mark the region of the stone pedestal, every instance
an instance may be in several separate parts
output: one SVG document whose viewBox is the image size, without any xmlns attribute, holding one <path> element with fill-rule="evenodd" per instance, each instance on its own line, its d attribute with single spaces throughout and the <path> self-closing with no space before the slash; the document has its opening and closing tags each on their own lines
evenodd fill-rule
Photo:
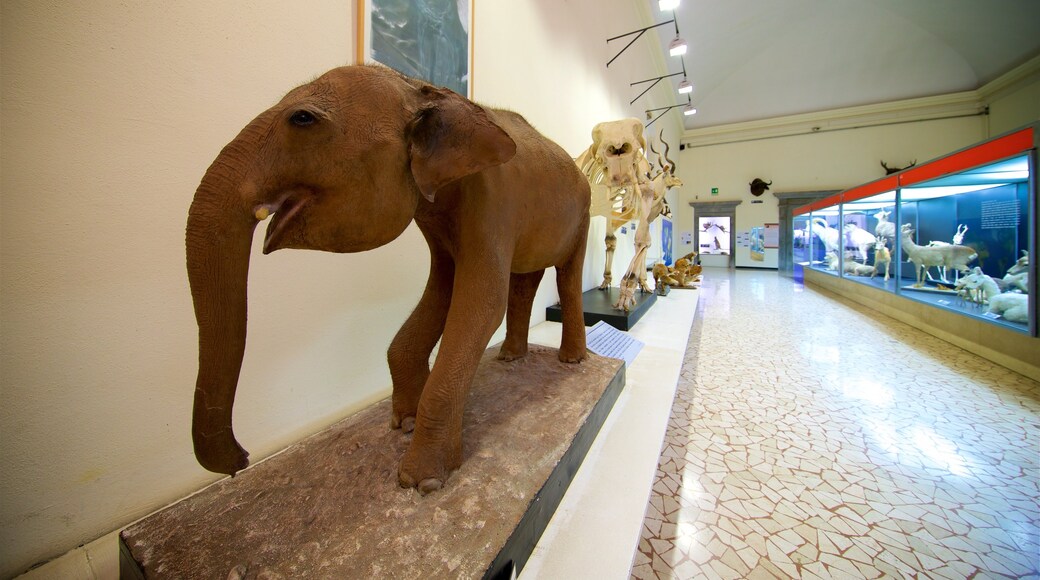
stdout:
<svg viewBox="0 0 1040 580">
<path fill-rule="evenodd" d="M 121 578 L 256 578 L 499 577 L 521 569 L 625 383 L 622 362 L 594 355 L 579 365 L 560 363 L 555 349 L 533 345 L 526 359 L 509 362 L 495 361 L 496 347 L 488 350 L 480 363 L 464 416 L 464 465 L 449 477 L 444 488 L 425 497 L 397 485 L 397 467 L 411 436 L 389 428 L 390 402 L 386 399 L 232 478 L 228 478 L 132 526 L 121 532 Z"/>
</svg>

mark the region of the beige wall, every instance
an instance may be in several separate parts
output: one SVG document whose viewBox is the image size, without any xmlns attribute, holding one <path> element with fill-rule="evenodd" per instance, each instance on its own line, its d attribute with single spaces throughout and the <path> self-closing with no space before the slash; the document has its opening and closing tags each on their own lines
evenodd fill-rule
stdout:
<svg viewBox="0 0 1040 580">
<path fill-rule="evenodd" d="M 924 162 L 1040 120 L 1040 55 L 1036 57 L 977 91 L 863 108 L 834 112 L 774 119 L 713 129 L 716 139 L 696 130 L 683 134 L 698 144 L 687 148 L 679 160 L 679 173 L 685 185 L 678 193 L 675 205 L 675 255 L 682 255 L 693 249 L 692 244 L 679 244 L 680 234 L 693 230 L 695 217 L 690 202 L 743 200 L 737 208 L 737 232 L 778 221 L 778 204 L 773 192 L 844 190 L 885 176 L 879 162 L 884 159 L 890 166 L 903 166 L 913 160 Z M 765 262 L 752 261 L 748 247 L 735 248 L 735 265 L 746 267 L 778 267 L 777 250 L 766 250 Z M 747 184 L 757 177 L 773 182 L 771 190 L 757 199 L 763 202 L 755 205 Z M 729 259 L 706 255 L 705 265 L 726 266 Z M 947 119 L 935 113 L 940 106 L 950 106 Z M 814 134 L 807 129 L 815 124 L 823 129 Z M 785 127 L 789 136 L 770 136 L 784 131 L 775 127 Z M 712 187 L 720 188 L 717 197 L 710 194 Z M 988 107 L 987 115 L 975 114 Z"/>
<path fill-rule="evenodd" d="M 688 148 L 682 154 L 678 163 L 680 175 L 684 183 L 675 212 L 675 254 L 682 255 L 693 250 L 693 244 L 680 244 L 679 234 L 693 230 L 695 217 L 690 202 L 743 200 L 736 210 L 736 231 L 746 231 L 753 227 L 778 221 L 778 201 L 773 192 L 841 190 L 885 176 L 880 159 L 893 166 L 901 166 L 913 160 L 924 161 L 967 146 L 984 138 L 984 117 L 973 117 L 894 124 L 860 129 L 853 129 Z M 735 254 L 737 267 L 777 267 L 777 250 L 767 250 L 764 262 L 752 261 L 747 247 L 737 247 Z M 758 198 L 750 194 L 748 185 L 756 176 L 773 182 L 771 189 Z M 717 197 L 710 194 L 712 187 L 720 189 Z M 712 255 L 703 261 L 709 265 L 727 265 L 711 263 Z M 752 204 L 757 199 L 763 203 Z"/>
<path fill-rule="evenodd" d="M 197 339 L 184 262 L 184 227 L 191 196 L 208 164 L 243 125 L 287 91 L 330 68 L 353 61 L 353 9 L 350 2 L 207 1 L 128 3 L 115 0 L 2 3 L 2 173 L 0 266 L 0 375 L 4 403 L 0 408 L 0 577 L 5 577 L 119 527 L 193 491 L 217 478 L 195 464 L 189 434 Z M 251 268 L 249 337 L 235 413 L 237 433 L 256 461 L 389 393 L 384 349 L 417 301 L 428 269 L 428 251 L 414 226 L 397 240 L 375 251 L 354 255 L 288 251 L 260 256 L 258 236 Z M 574 155 L 585 147 L 594 122 L 633 115 L 672 96 L 657 90 L 630 108 L 631 80 L 661 74 L 643 39 L 607 70 L 606 36 L 644 26 L 646 16 L 625 0 L 477 2 L 475 99 L 516 110 Z M 532 322 L 544 319 L 544 306 L 556 300 L 552 276 L 546 276 Z"/>
</svg>

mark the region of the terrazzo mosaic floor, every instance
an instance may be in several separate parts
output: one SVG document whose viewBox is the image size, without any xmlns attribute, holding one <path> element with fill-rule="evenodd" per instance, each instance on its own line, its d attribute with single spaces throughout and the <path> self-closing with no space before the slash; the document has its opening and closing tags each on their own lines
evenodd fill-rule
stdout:
<svg viewBox="0 0 1040 580">
<path fill-rule="evenodd" d="M 641 578 L 1040 578 L 1040 384 L 894 320 L 768 272 L 719 270 L 706 273 L 699 305 L 631 575 Z"/>
</svg>

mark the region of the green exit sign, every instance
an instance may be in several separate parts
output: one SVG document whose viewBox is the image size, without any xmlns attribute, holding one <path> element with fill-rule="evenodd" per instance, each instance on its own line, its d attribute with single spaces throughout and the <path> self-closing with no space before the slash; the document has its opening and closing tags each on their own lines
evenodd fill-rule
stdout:
<svg viewBox="0 0 1040 580">
<path fill-rule="evenodd" d="M 719 194 L 719 190 L 717 187 L 713 187 L 712 189 L 711 187 L 711 195 L 717 195 Z"/>
</svg>

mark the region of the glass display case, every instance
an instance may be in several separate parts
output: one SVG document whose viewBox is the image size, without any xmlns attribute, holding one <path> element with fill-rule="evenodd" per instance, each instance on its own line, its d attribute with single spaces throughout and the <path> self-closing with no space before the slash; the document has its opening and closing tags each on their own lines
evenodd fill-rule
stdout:
<svg viewBox="0 0 1040 580">
<path fill-rule="evenodd" d="M 811 236 L 809 226 L 810 223 L 808 215 L 794 215 L 792 219 L 792 263 L 804 267 L 809 266 L 811 259 Z"/>
<path fill-rule="evenodd" d="M 809 230 L 810 234 L 809 249 L 809 268 L 835 275 L 839 274 L 841 270 L 841 212 L 841 208 L 838 202 L 811 210 L 809 214 Z M 830 203 L 834 198 L 828 198 L 814 205 Z"/>
<path fill-rule="evenodd" d="M 1028 264 L 1030 224 L 1030 156 L 1022 155 L 917 183 L 900 191 L 900 288 L 907 297 L 961 311 L 968 315 L 986 317 L 1020 330 L 1028 330 L 1029 310 Z"/>
<path fill-rule="evenodd" d="M 843 274 L 855 281 L 873 286 L 893 293 L 896 287 L 895 276 L 896 261 L 892 258 L 895 254 L 897 237 L 896 216 L 896 189 L 889 190 L 842 203 L 842 232 L 844 243 Z"/>
<path fill-rule="evenodd" d="M 1029 262 L 1037 247 L 1036 129 L 1037 124 L 843 192 L 795 210 L 793 222 L 793 262 L 814 270 L 1007 328 L 1037 336 L 1036 265 Z"/>
</svg>

